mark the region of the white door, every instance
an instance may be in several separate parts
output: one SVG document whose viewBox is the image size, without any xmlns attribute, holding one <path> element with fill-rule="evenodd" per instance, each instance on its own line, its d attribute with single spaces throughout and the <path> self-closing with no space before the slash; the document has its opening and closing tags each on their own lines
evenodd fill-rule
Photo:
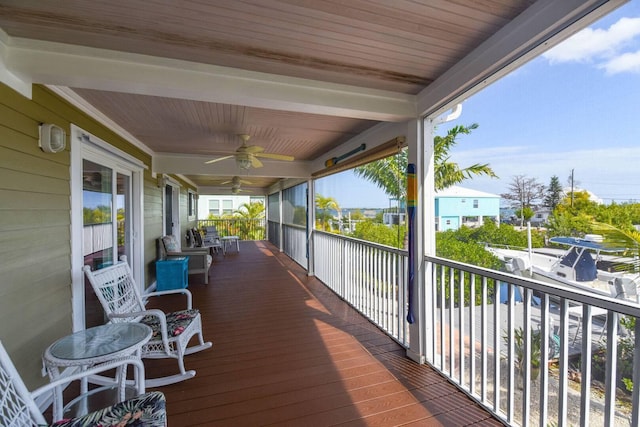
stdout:
<svg viewBox="0 0 640 427">
<path fill-rule="evenodd" d="M 122 255 L 126 255 L 138 284 L 144 283 L 142 263 L 142 172 L 141 163 L 127 154 L 116 149 L 76 127 L 72 127 L 72 177 L 71 181 L 72 205 L 72 282 L 73 318 L 74 331 L 104 323 L 101 307 L 88 282 L 85 283 L 82 267 L 88 265 L 93 270 L 104 268 L 118 261 Z"/>
</svg>

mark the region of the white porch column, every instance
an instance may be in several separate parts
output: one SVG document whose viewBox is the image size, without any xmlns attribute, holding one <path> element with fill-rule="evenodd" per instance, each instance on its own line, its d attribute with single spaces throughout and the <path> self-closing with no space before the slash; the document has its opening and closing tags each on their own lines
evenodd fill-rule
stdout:
<svg viewBox="0 0 640 427">
<path fill-rule="evenodd" d="M 433 360 L 433 335 L 434 331 L 433 314 L 435 303 L 432 290 L 432 265 L 424 262 L 424 255 L 436 255 L 436 246 L 435 237 L 436 233 L 435 208 L 434 159 L 434 148 L 433 144 L 435 131 L 434 119 L 426 118 L 423 122 L 423 143 L 421 152 L 423 156 L 422 171 L 419 188 L 423 191 L 419 191 L 423 218 L 421 239 L 424 245 L 422 256 L 424 265 L 422 271 L 423 286 L 421 295 L 424 306 L 423 334 L 425 355 L 428 360 Z M 442 229 L 443 219 L 439 218 L 440 229 Z"/>
<path fill-rule="evenodd" d="M 425 176 L 427 169 L 424 161 L 423 142 L 422 120 L 412 120 L 407 123 L 407 132 L 406 139 L 408 147 L 408 162 L 416 165 L 416 180 L 417 188 L 414 227 L 413 251 L 414 259 L 414 282 L 412 308 L 414 323 L 409 325 L 409 338 L 410 346 L 407 351 L 407 356 L 418 363 L 425 363 L 425 328 L 427 327 L 425 305 L 425 264 L 424 259 L 425 247 L 427 243 L 423 237 L 425 228 L 425 214 L 433 219 L 433 207 L 430 211 L 423 201 L 425 200 Z"/>
<path fill-rule="evenodd" d="M 315 188 L 313 179 L 309 179 L 307 182 L 307 204 L 308 210 L 307 221 L 307 253 L 308 257 L 307 262 L 307 276 L 314 276 L 314 245 L 313 232 L 315 225 Z"/>
<path fill-rule="evenodd" d="M 283 241 L 284 237 L 283 226 L 283 191 L 281 187 L 280 188 L 278 192 L 279 196 L 279 214 L 278 229 L 278 233 L 279 251 L 283 253 Z"/>
<path fill-rule="evenodd" d="M 422 322 L 423 328 L 422 343 L 424 347 L 423 360 L 434 361 L 434 334 L 435 322 L 434 318 L 435 302 L 433 297 L 435 284 L 432 280 L 432 265 L 424 262 L 424 255 L 436 256 L 435 199 L 434 152 L 434 138 L 436 125 L 448 122 L 459 117 L 462 111 L 462 104 L 457 104 L 447 116 L 426 117 L 423 121 L 423 144 L 420 152 L 424 157 L 419 169 L 419 194 L 422 220 L 421 239 L 423 244 L 421 277 L 422 281 L 421 296 L 421 301 L 424 307 Z M 443 219 L 439 216 L 439 231 L 443 230 Z M 413 340 L 413 334 L 409 337 Z M 460 216 L 460 224 L 462 220 Z"/>
</svg>

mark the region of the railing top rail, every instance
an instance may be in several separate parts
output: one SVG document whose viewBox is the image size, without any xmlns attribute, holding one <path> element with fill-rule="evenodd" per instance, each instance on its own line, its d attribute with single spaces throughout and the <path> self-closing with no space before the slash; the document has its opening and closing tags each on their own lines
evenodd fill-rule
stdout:
<svg viewBox="0 0 640 427">
<path fill-rule="evenodd" d="M 231 217 L 233 218 L 228 218 L 206 219 L 198 219 L 197 222 L 258 222 L 265 221 L 265 218 L 249 218 L 237 217 Z"/>
<path fill-rule="evenodd" d="M 304 230 L 306 230 L 306 226 L 294 224 L 282 223 L 282 226 L 287 227 Z"/>
<path fill-rule="evenodd" d="M 353 237 L 347 236 L 331 233 L 325 231 L 314 229 L 313 233 L 318 233 L 323 235 L 332 237 L 338 239 L 354 242 L 366 246 L 374 248 L 383 250 L 397 254 L 406 256 L 409 252 L 406 250 L 397 248 L 390 246 L 359 239 Z"/>
<path fill-rule="evenodd" d="M 506 282 L 551 295 L 571 300 L 580 303 L 611 310 L 622 314 L 636 317 L 640 317 L 640 305 L 630 301 L 614 298 L 609 295 L 600 295 L 589 291 L 558 284 L 552 284 L 533 279 L 527 278 L 455 261 L 443 258 L 431 256 L 425 256 L 426 261 L 465 271 L 472 274 L 476 274 L 500 281 Z"/>
</svg>

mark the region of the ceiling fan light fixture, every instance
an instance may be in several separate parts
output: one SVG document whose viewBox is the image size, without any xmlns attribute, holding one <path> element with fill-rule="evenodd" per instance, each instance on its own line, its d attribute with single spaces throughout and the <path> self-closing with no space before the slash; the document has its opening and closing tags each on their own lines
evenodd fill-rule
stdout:
<svg viewBox="0 0 640 427">
<path fill-rule="evenodd" d="M 238 167 L 243 170 L 247 170 L 251 168 L 252 164 L 251 159 L 247 156 L 236 155 L 236 162 Z"/>
</svg>

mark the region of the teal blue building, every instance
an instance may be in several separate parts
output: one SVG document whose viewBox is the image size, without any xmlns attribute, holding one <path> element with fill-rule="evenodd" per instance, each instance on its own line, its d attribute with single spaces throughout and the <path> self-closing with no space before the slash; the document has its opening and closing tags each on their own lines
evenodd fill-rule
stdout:
<svg viewBox="0 0 640 427">
<path fill-rule="evenodd" d="M 455 186 L 436 192 L 435 199 L 436 231 L 456 230 L 463 225 L 471 227 L 481 226 L 486 218 L 490 218 L 499 224 L 500 218 L 500 196 L 475 190 Z"/>
</svg>

